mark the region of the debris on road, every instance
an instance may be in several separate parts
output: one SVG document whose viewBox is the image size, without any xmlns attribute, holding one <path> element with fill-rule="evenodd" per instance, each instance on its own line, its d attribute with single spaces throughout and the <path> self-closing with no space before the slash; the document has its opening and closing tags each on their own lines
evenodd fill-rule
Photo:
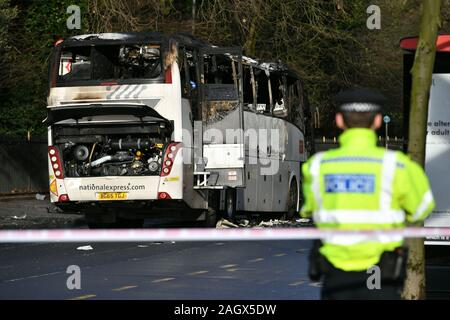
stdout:
<svg viewBox="0 0 450 320">
<path fill-rule="evenodd" d="M 311 226 L 312 223 L 310 219 L 304 219 L 302 218 L 294 220 L 277 219 L 263 220 L 261 216 L 257 216 L 246 219 L 237 220 L 236 224 L 227 220 L 223 218 L 217 222 L 216 228 L 278 228 L 301 227 L 306 227 Z"/>
<path fill-rule="evenodd" d="M 20 216 L 13 216 L 12 218 L 16 220 L 23 220 L 27 218 L 27 214 L 24 214 Z"/>
<path fill-rule="evenodd" d="M 40 200 L 41 201 L 45 200 L 46 196 L 46 195 L 41 194 L 37 193 L 35 197 L 36 197 L 36 200 Z"/>
<path fill-rule="evenodd" d="M 92 249 L 94 248 L 90 245 L 86 245 L 88 246 L 83 246 L 77 247 L 77 250 L 84 251 L 94 250 Z"/>
<path fill-rule="evenodd" d="M 259 227 L 271 227 L 275 224 L 272 222 L 272 218 L 270 221 L 261 221 L 258 226 Z"/>
<path fill-rule="evenodd" d="M 250 221 L 245 219 L 239 221 L 239 226 L 242 227 L 247 227 L 250 223 Z"/>
<path fill-rule="evenodd" d="M 221 219 L 217 222 L 216 227 L 216 228 L 220 228 L 218 229 L 225 228 L 238 228 L 239 226 L 225 219 Z"/>
</svg>

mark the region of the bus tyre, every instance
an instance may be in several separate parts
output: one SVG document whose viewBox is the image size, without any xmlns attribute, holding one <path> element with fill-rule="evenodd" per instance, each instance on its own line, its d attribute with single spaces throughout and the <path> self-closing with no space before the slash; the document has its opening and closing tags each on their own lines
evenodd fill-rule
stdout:
<svg viewBox="0 0 450 320">
<path fill-rule="evenodd" d="M 227 188 L 225 194 L 225 209 L 224 214 L 226 219 L 231 220 L 235 218 L 236 210 L 236 189 L 232 188 Z"/>
<path fill-rule="evenodd" d="M 299 195 L 297 183 L 295 177 L 291 182 L 289 190 L 287 205 L 287 218 L 288 220 L 292 220 L 298 216 L 297 207 L 298 199 L 298 195 Z"/>
</svg>

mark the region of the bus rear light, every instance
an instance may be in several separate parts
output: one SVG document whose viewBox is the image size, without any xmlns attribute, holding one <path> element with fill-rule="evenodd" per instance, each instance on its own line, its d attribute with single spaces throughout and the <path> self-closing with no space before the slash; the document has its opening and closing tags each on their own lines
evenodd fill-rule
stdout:
<svg viewBox="0 0 450 320">
<path fill-rule="evenodd" d="M 158 192 L 158 199 L 160 200 L 164 200 L 171 199 L 170 195 L 168 193 L 164 192 Z"/>
<path fill-rule="evenodd" d="M 166 149 L 164 157 L 164 159 L 162 167 L 161 176 L 166 176 L 170 174 L 176 155 L 181 145 L 179 142 L 173 142 L 169 144 L 169 145 Z"/>
<path fill-rule="evenodd" d="M 56 177 L 56 178 L 60 179 L 64 178 L 63 172 L 62 171 L 61 160 L 59 154 L 59 152 L 57 148 L 53 146 L 49 146 L 48 149 L 49 156 L 54 173 Z"/>
<path fill-rule="evenodd" d="M 70 200 L 67 194 L 61 194 L 58 199 L 58 202 L 65 202 L 70 201 Z"/>
</svg>

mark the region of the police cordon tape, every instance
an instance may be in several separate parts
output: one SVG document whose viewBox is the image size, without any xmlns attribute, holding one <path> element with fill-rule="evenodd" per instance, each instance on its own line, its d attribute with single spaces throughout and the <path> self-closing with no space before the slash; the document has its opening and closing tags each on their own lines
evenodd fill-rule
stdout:
<svg viewBox="0 0 450 320">
<path fill-rule="evenodd" d="M 381 230 L 352 230 L 320 229 L 308 227 L 301 228 L 276 228 L 270 229 L 266 228 L 232 229 L 183 228 L 179 229 L 106 229 L 90 230 L 86 229 L 18 230 L 0 230 L 0 243 L 21 243 L 40 242 L 44 243 L 57 242 L 134 242 L 197 241 L 252 241 L 275 240 L 301 240 L 325 238 L 332 235 L 359 236 L 369 236 L 392 235 L 402 236 L 406 238 L 445 237 L 450 237 L 450 228 L 412 228 Z"/>
</svg>

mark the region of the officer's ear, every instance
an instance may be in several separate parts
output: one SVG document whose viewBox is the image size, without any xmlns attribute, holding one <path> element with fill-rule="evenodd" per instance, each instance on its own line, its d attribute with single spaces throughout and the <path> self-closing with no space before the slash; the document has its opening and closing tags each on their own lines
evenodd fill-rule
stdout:
<svg viewBox="0 0 450 320">
<path fill-rule="evenodd" d="M 371 127 L 372 130 L 376 130 L 380 128 L 382 124 L 382 116 L 379 112 L 375 117 L 373 123 Z"/>
<path fill-rule="evenodd" d="M 336 124 L 339 129 L 345 130 L 347 129 L 347 125 L 346 127 L 345 122 L 342 113 L 336 113 L 335 118 Z"/>
</svg>

